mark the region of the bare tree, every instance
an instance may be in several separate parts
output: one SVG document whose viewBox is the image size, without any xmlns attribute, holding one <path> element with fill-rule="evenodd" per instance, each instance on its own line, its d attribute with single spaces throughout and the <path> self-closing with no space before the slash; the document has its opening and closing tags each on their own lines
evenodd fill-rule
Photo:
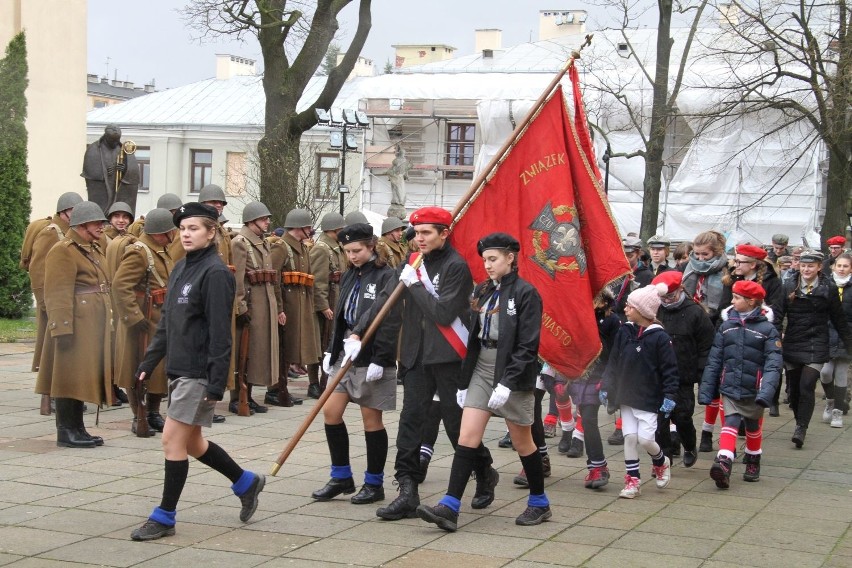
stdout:
<svg viewBox="0 0 852 568">
<path fill-rule="evenodd" d="M 205 36 L 227 35 L 241 39 L 251 36 L 256 38 L 261 48 L 264 68 L 263 83 L 265 98 L 265 134 L 258 144 L 258 155 L 260 170 L 260 190 L 262 201 L 268 205 L 275 218 L 283 220 L 287 211 L 297 204 L 298 173 L 300 168 L 300 137 L 317 123 L 315 108 L 330 108 L 357 61 L 371 27 L 371 0 L 359 0 L 358 23 L 353 38 L 341 62 L 330 69 L 321 92 L 313 102 L 305 108 L 297 111 L 297 105 L 309 82 L 322 64 L 339 27 L 338 14 L 353 0 L 317 0 L 313 2 L 280 0 L 197 0 L 183 8 L 184 18 Z M 314 6 L 313 16 L 307 17 L 304 12 Z"/>
</svg>

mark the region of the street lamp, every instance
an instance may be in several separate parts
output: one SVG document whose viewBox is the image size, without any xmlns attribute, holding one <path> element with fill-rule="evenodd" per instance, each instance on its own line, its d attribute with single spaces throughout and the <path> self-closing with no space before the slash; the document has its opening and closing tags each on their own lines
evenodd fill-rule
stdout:
<svg viewBox="0 0 852 568">
<path fill-rule="evenodd" d="M 605 192 L 608 196 L 608 188 L 609 168 L 609 164 L 611 157 L 611 147 L 609 143 L 607 143 L 607 146 L 602 158 L 605 164 L 605 181 L 604 186 Z"/>
<path fill-rule="evenodd" d="M 315 112 L 318 123 L 338 130 L 334 130 L 330 133 L 329 140 L 330 148 L 341 152 L 341 172 L 338 186 L 339 198 L 339 212 L 342 216 L 344 212 L 344 194 L 349 193 L 349 188 L 346 184 L 346 151 L 357 151 L 358 147 L 356 135 L 353 131 L 359 131 L 369 126 L 368 116 L 363 111 L 350 109 L 341 109 L 333 108 L 328 110 L 316 108 Z"/>
</svg>

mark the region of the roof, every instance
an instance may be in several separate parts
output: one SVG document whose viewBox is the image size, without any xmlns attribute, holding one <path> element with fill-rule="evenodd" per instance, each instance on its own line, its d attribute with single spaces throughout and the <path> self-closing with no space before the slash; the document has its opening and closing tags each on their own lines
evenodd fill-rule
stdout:
<svg viewBox="0 0 852 568">
<path fill-rule="evenodd" d="M 115 86 L 107 82 L 99 82 L 87 81 L 87 94 L 91 95 L 108 97 L 114 99 L 130 99 L 142 96 L 148 94 L 142 87 L 136 88 L 132 88 Z"/>
</svg>

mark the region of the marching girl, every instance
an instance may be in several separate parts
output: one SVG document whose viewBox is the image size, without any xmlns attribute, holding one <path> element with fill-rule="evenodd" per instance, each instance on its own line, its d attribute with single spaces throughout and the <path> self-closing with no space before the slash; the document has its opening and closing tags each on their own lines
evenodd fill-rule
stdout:
<svg viewBox="0 0 852 568">
<path fill-rule="evenodd" d="M 383 411 L 396 409 L 396 348 L 400 317 L 385 318 L 372 342 L 363 346 L 355 356 L 353 365 L 337 386 L 323 407 L 326 436 L 331 458 L 331 479 L 324 487 L 312 493 L 312 497 L 319 501 L 327 501 L 341 494 L 355 493 L 355 485 L 350 463 L 348 431 L 343 416 L 349 401 L 360 405 L 366 446 L 367 468 L 361 490 L 349 500 L 354 504 L 370 504 L 384 499 L 383 479 L 388 450 L 388 436 L 382 420 Z M 377 240 L 370 224 L 356 223 L 344 227 L 338 234 L 338 239 L 350 264 L 341 281 L 331 341 L 323 361 L 323 370 L 331 377 L 337 370 L 336 362 L 344 351 L 352 329 L 361 316 L 369 310 L 377 295 L 394 276 L 394 271 L 376 253 Z M 344 357 L 344 363 L 349 357 L 348 351 Z"/>
<path fill-rule="evenodd" d="M 416 514 L 422 519 L 450 532 L 456 531 L 461 498 L 478 459 L 476 449 L 481 442 L 489 419 L 493 414 L 505 419 L 514 447 L 521 459 L 529 486 L 528 507 L 516 520 L 516 524 L 524 526 L 537 525 L 553 516 L 545 492 L 541 456 L 532 438 L 534 393 L 538 364 L 537 359 L 541 327 L 542 301 L 535 288 L 517 276 L 517 256 L 520 250 L 519 241 L 506 233 L 494 233 L 480 239 L 477 248 L 490 279 L 476 287 L 472 303 L 473 314 L 467 352 L 463 363 L 458 401 L 463 408 L 462 422 L 446 495 L 434 506 L 418 505 Z"/>
<path fill-rule="evenodd" d="M 823 422 L 830 423 L 831 427 L 839 428 L 843 426 L 843 415 L 847 413 L 849 408 L 847 397 L 848 367 L 852 356 L 849 349 L 845 347 L 839 337 L 836 329 L 832 326 L 830 330 L 830 351 L 831 359 L 823 366 L 820 377 L 826 396 L 826 405 L 822 418 Z M 842 253 L 836 258 L 832 267 L 832 278 L 837 288 L 845 316 L 848 324 L 852 323 L 852 267 L 852 253 Z"/>
</svg>

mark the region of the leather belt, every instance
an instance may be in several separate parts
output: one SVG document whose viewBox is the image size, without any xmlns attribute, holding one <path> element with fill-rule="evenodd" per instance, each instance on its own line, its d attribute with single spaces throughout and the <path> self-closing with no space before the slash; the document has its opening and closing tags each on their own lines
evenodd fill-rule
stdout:
<svg viewBox="0 0 852 568">
<path fill-rule="evenodd" d="M 110 292 L 110 288 L 109 284 L 105 284 L 101 283 L 103 284 L 86 286 L 75 285 L 74 293 L 77 295 L 88 294 L 93 294 L 102 293 L 107 294 Z"/>
</svg>

